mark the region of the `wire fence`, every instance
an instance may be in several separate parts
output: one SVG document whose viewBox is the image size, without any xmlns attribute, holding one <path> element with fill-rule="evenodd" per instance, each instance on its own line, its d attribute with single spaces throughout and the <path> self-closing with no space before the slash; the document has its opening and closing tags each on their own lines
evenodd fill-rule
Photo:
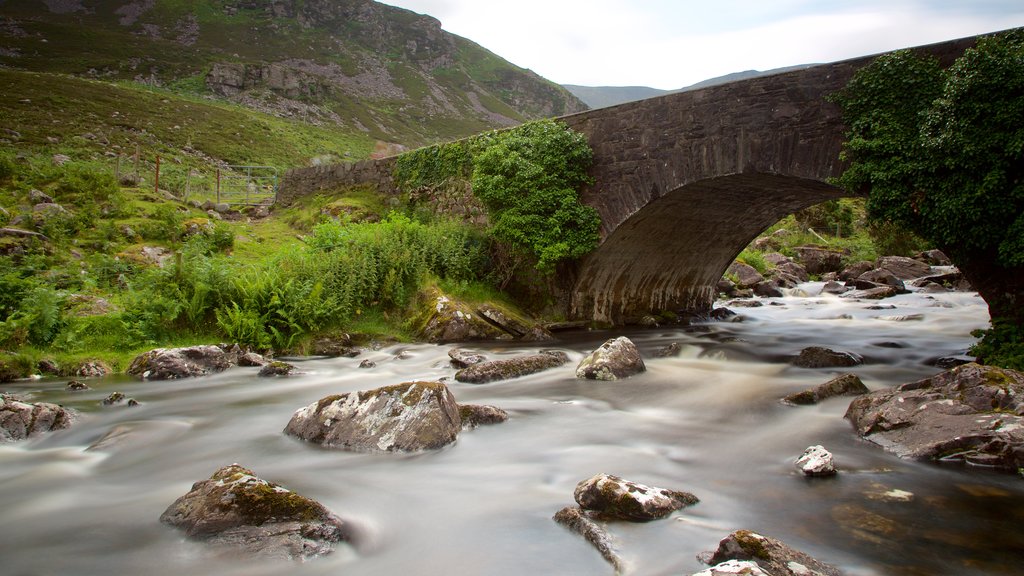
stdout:
<svg viewBox="0 0 1024 576">
<path fill-rule="evenodd" d="M 277 168 L 269 166 L 232 165 L 215 168 L 203 169 L 162 162 L 158 156 L 154 162 L 140 162 L 129 156 L 117 158 L 113 168 L 115 177 L 122 185 L 134 185 L 142 188 L 151 187 L 154 191 L 163 190 L 184 201 L 194 200 L 201 203 L 208 201 L 236 206 L 264 205 L 276 203 L 280 180 Z"/>
</svg>

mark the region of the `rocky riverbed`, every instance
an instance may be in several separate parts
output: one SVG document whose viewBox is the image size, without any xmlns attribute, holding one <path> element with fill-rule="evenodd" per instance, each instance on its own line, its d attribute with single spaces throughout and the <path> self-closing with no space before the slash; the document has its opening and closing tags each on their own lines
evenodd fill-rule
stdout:
<svg viewBox="0 0 1024 576">
<path fill-rule="evenodd" d="M 21 404 L 47 402 L 75 410 L 71 426 L 0 446 L 0 555 L 10 573 L 281 574 L 304 557 L 303 574 L 422 574 L 612 574 L 615 568 L 585 533 L 604 543 L 622 574 L 694 574 L 709 568 L 697 558 L 742 567 L 742 546 L 719 542 L 728 537 L 805 555 L 847 574 L 1011 574 L 1024 541 L 1015 528 L 1024 517 L 1024 486 L 1017 475 L 963 462 L 938 465 L 905 459 L 861 438 L 845 415 L 859 388 L 824 384 L 852 372 L 872 394 L 941 374 L 941 359 L 962 356 L 988 317 L 976 294 L 917 289 L 878 302 L 822 293 L 823 282 L 801 284 L 779 297 L 757 298 L 724 321 L 621 332 L 561 333 L 557 342 L 468 344 L 414 345 L 367 349 L 357 356 L 285 358 L 296 369 L 289 375 L 261 379 L 259 366 L 235 365 L 195 377 L 161 380 L 127 377 L 79 378 L 89 389 L 69 390 L 65 380 L 24 381 L 3 385 Z M 212 543 L 159 521 L 194 486 L 215 493 L 218 470 L 234 461 L 255 473 L 238 476 L 261 490 L 310 498 L 352 530 L 311 555 L 298 551 L 257 559 Z M 462 428 L 452 443 L 413 452 L 330 449 L 285 433 L 289 420 L 300 410 L 354 398 L 381 397 L 368 391 L 395 390 L 394 401 L 411 408 L 424 396 L 394 386 L 413 382 L 443 383 L 457 405 Z M 639 486 L 633 493 L 686 491 L 685 506 L 636 523 L 577 508 L 577 485 L 602 473 Z M 568 361 L 505 381 L 459 382 L 452 360 L 478 354 L 486 362 L 539 354 L 544 349 L 563 354 Z M 586 357 L 620 335 L 633 341 L 645 369 L 614 380 L 589 379 L 576 373 Z M 808 447 L 822 446 L 834 457 L 835 476 L 806 475 L 794 464 Z M 858 358 L 854 365 L 806 367 L 793 362 L 811 346 Z M 575 523 L 591 522 L 600 532 L 570 530 L 551 518 L 563 510 L 577 510 Z M 293 516 L 254 516 L 262 526 L 306 522 L 302 507 Z M 104 404 L 116 391 L 138 402 Z M 470 423 L 466 406 L 479 406 L 482 420 Z M 233 528 L 240 535 L 267 531 Z"/>
</svg>

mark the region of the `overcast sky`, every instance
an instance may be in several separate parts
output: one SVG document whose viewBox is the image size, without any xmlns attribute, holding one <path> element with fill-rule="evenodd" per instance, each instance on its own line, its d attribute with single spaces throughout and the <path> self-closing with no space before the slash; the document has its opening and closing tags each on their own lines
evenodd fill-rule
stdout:
<svg viewBox="0 0 1024 576">
<path fill-rule="evenodd" d="M 1016 27 L 1024 26 L 1024 0 L 511 0 L 385 0 L 389 4 L 439 18 L 444 29 L 478 43 L 516 65 L 530 69 L 556 83 L 595 86 L 647 86 L 671 90 L 725 74 L 752 69 L 765 70 L 799 64 L 826 62 Z"/>
</svg>

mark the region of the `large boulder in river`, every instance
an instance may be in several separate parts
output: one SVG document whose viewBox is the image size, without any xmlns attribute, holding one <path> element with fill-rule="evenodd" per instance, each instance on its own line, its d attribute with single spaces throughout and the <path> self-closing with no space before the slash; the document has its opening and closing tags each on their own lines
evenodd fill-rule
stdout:
<svg viewBox="0 0 1024 576">
<path fill-rule="evenodd" d="M 598 474 L 579 483 L 574 492 L 574 498 L 582 509 L 599 513 L 601 517 L 607 519 L 643 522 L 662 518 L 674 511 L 698 503 L 698 498 L 690 493 L 648 486 L 606 474 Z"/>
<path fill-rule="evenodd" d="M 31 403 L 23 402 L 15 397 L 7 394 L 0 394 L 0 443 L 22 440 L 47 432 L 68 428 L 74 420 L 75 413 L 58 405 L 49 403 Z"/>
<path fill-rule="evenodd" d="M 811 405 L 832 397 L 844 395 L 855 396 L 868 393 L 868 389 L 856 374 L 848 373 L 836 377 L 812 389 L 806 390 L 786 396 L 783 400 L 786 404 L 801 405 Z"/>
<path fill-rule="evenodd" d="M 903 280 L 907 280 L 928 275 L 931 270 L 931 266 L 927 264 L 911 258 L 896 256 L 885 256 L 880 258 L 877 263 L 878 268 L 889 271 L 897 277 Z"/>
<path fill-rule="evenodd" d="M 833 566 L 826 564 L 788 546 L 781 541 L 746 530 L 738 530 L 720 541 L 718 548 L 706 559 L 706 563 L 717 566 L 730 561 L 756 563 L 764 572 L 773 576 L 840 576 L 841 572 Z M 741 571 L 733 574 L 745 574 Z M 748 574 L 757 574 L 757 572 L 748 572 Z"/>
<path fill-rule="evenodd" d="M 646 367 L 635 344 L 626 337 L 618 337 L 606 341 L 598 348 L 581 360 L 577 367 L 576 376 L 581 379 L 602 380 L 615 380 L 628 377 L 646 370 Z"/>
<path fill-rule="evenodd" d="M 807 368 L 846 367 L 862 364 L 863 359 L 858 355 L 847 352 L 836 351 L 828 348 L 820 347 L 808 347 L 801 350 L 798 356 L 792 359 L 790 363 L 795 366 Z"/>
<path fill-rule="evenodd" d="M 970 363 L 922 380 L 902 385 L 894 389 L 874 392 L 856 399 L 850 405 L 845 415 L 861 436 L 904 458 L 927 460 L 954 460 L 1015 471 L 1024 466 L 1024 374 L 1010 370 Z"/>
<path fill-rule="evenodd" d="M 189 492 L 179 498 L 160 515 L 160 521 L 183 530 L 188 537 L 235 549 L 248 556 L 304 560 L 332 552 L 335 543 L 350 540 L 351 534 L 346 523 L 315 501 L 257 477 L 253 471 L 234 463 L 216 471 L 209 479 L 195 483 Z"/>
<path fill-rule="evenodd" d="M 515 378 L 535 373 L 560 366 L 568 362 L 569 358 L 564 352 L 553 350 L 545 350 L 535 354 L 521 355 L 511 358 L 480 362 L 466 367 L 455 374 L 455 379 L 460 382 L 478 384 Z"/>
<path fill-rule="evenodd" d="M 296 411 L 283 431 L 288 434 L 326 447 L 358 451 L 398 451 L 407 452 L 441 448 L 455 441 L 462 426 L 458 405 L 448 388 L 441 382 L 420 382 L 404 383 L 371 390 L 329 396 Z"/>
<path fill-rule="evenodd" d="M 132 361 L 127 370 L 128 374 L 147 380 L 164 380 L 200 376 L 223 371 L 233 365 L 235 357 L 214 344 L 178 348 L 158 348 L 139 355 Z"/>
</svg>

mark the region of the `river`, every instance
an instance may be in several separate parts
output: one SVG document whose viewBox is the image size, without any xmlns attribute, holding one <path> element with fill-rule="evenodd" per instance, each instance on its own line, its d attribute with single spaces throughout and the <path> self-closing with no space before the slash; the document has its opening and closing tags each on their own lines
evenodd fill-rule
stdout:
<svg viewBox="0 0 1024 576">
<path fill-rule="evenodd" d="M 1007 574 L 1024 571 L 1024 483 L 1017 475 L 901 460 L 858 438 L 843 417 L 849 398 L 836 398 L 808 408 L 784 406 L 778 398 L 823 382 L 840 370 L 795 368 L 784 362 L 805 346 L 820 345 L 864 355 L 865 363 L 852 369 L 874 390 L 936 374 L 935 357 L 963 354 L 973 340 L 970 331 L 987 325 L 987 309 L 975 293 L 910 294 L 875 302 L 798 295 L 763 300 L 765 307 L 735 308 L 744 321 L 629 331 L 573 333 L 551 346 L 570 355 L 570 364 L 541 374 L 484 385 L 455 383 L 445 345 L 391 345 L 355 358 L 290 358 L 304 373 L 286 378 L 257 378 L 255 368 L 237 368 L 207 378 L 141 383 L 120 377 L 90 380 L 91 392 L 64 392 L 65 380 L 48 379 L 5 384 L 3 390 L 79 409 L 84 415 L 71 429 L 0 447 L 0 575 L 72 575 L 433 575 L 612 574 L 611 568 L 587 542 L 552 521 L 553 513 L 573 503 L 575 483 L 602 472 L 650 485 L 693 492 L 701 502 L 658 522 L 608 524 L 631 575 L 688 575 L 703 568 L 695 557 L 735 529 L 751 529 L 781 540 L 852 575 Z M 220 556 L 157 520 L 167 506 L 221 466 L 238 462 L 261 476 L 319 501 L 361 530 L 359 544 L 302 564 Z M 457 443 L 440 451 L 416 454 L 365 454 L 326 450 L 281 434 L 293 411 L 327 395 L 422 379 L 446 380 L 459 403 L 495 404 L 511 413 L 509 422 L 462 432 Z M 641 349 L 648 371 L 618 382 L 579 381 L 573 376 L 576 363 L 606 338 L 627 334 Z M 834 453 L 840 474 L 832 479 L 804 479 L 793 466 L 796 456 L 815 443 Z M 468 346 L 494 359 L 537 350 L 538 346 L 487 343 Z M 115 390 L 139 400 L 140 406 L 101 407 L 99 401 Z M 673 341 L 683 345 L 680 357 L 656 358 L 653 351 Z M 100 449 L 88 448 L 114 429 L 121 434 Z M 364 358 L 377 362 L 374 369 L 357 368 Z M 801 288 L 815 295 L 822 285 L 810 283 Z"/>
</svg>

